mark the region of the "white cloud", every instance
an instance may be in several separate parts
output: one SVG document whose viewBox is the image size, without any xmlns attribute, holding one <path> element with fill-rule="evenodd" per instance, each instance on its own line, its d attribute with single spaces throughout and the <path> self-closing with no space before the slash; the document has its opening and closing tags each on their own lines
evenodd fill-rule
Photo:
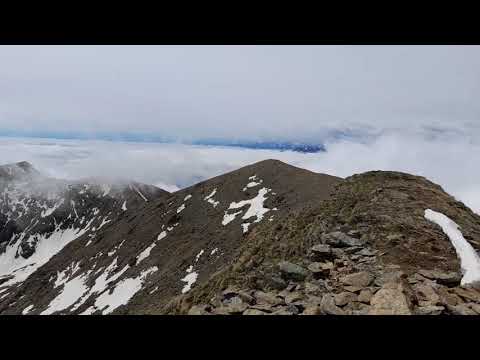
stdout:
<svg viewBox="0 0 480 360">
<path fill-rule="evenodd" d="M 56 177 L 74 179 L 92 176 L 113 177 L 134 180 L 157 185 L 169 191 L 174 191 L 212 177 L 264 159 L 275 158 L 299 167 L 306 168 L 313 171 L 345 177 L 353 174 L 371 170 L 391 170 L 407 172 L 424 176 L 439 184 L 448 192 L 475 210 L 480 214 L 480 170 L 475 159 L 480 159 L 480 144 L 470 140 L 464 136 L 444 135 L 429 137 L 422 134 L 397 131 L 393 133 L 386 133 L 376 138 L 361 142 L 350 140 L 331 140 L 326 143 L 327 152 L 312 154 L 220 147 L 196 146 L 175 144 L 129 143 L 98 141 L 86 141 L 0 138 L 0 163 L 4 163 L 27 160 L 31 162 L 40 170 Z"/>
</svg>

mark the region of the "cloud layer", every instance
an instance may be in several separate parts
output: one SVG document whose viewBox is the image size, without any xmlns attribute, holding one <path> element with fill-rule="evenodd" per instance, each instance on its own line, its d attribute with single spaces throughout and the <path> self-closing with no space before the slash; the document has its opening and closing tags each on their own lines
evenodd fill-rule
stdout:
<svg viewBox="0 0 480 360">
<path fill-rule="evenodd" d="M 156 185 L 170 191 L 185 187 L 206 179 L 257 161 L 271 158 L 278 159 L 296 166 L 319 172 L 345 177 L 353 174 L 371 170 L 393 170 L 407 172 L 424 176 L 441 185 L 447 191 L 479 213 L 480 213 L 480 169 L 474 160 L 480 158 L 480 145 L 466 141 L 462 136 L 449 136 L 428 137 L 395 132 L 379 136 L 367 142 L 362 142 L 351 140 L 332 140 L 326 144 L 327 152 L 312 154 L 218 147 L 196 146 L 173 144 L 131 143 L 96 141 L 53 140 L 0 138 L 0 163 L 6 163 L 26 160 L 31 162 L 40 170 L 54 177 L 74 179 L 93 176 L 110 177 L 121 179 L 130 179 Z"/>
</svg>

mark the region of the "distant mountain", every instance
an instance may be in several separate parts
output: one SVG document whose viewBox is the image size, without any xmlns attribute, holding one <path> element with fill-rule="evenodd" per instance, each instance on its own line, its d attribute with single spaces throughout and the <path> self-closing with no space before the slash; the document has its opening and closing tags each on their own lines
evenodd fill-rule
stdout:
<svg viewBox="0 0 480 360">
<path fill-rule="evenodd" d="M 292 143 L 288 142 L 247 142 L 233 142 L 217 140 L 204 140 L 192 142 L 195 145 L 207 145 L 222 146 L 237 147 L 251 149 L 275 150 L 280 151 L 292 151 L 304 153 L 315 153 L 322 152 L 326 151 L 325 147 L 320 144 Z"/>
<path fill-rule="evenodd" d="M 69 184 L 59 197 L 48 195 L 40 180 L 31 181 L 36 192 L 30 193 L 20 186 L 23 180 L 14 183 L 17 190 L 7 189 L 3 192 L 0 211 L 5 220 L 1 224 L 3 249 L 0 253 L 0 314 L 243 314 L 247 315 L 346 314 L 480 314 L 480 296 L 475 279 L 477 252 L 480 248 L 480 217 L 427 179 L 403 173 L 376 171 L 355 175 L 345 179 L 300 169 L 275 160 L 265 160 L 208 180 L 171 194 L 146 185 L 132 184 L 119 188 L 102 185 Z M 469 267 L 467 284 L 461 267 Z M 466 255 L 469 260 L 461 263 L 460 258 Z"/>
</svg>

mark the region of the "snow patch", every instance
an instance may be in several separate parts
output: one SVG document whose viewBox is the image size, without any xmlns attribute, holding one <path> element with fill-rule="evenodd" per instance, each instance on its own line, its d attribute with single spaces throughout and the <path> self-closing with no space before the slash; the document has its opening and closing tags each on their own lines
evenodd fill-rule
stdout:
<svg viewBox="0 0 480 360">
<path fill-rule="evenodd" d="M 182 279 L 181 280 L 181 281 L 186 283 L 182 290 L 182 294 L 184 294 L 190 291 L 193 284 L 197 281 L 198 275 L 198 273 L 196 272 L 190 272 Z"/>
<path fill-rule="evenodd" d="M 127 205 L 126 207 L 127 201 L 125 200 L 122 206 L 122 210 L 125 211 L 127 211 Z"/>
<path fill-rule="evenodd" d="M 177 209 L 177 213 L 179 213 L 185 209 L 185 204 L 183 204 Z"/>
<path fill-rule="evenodd" d="M 23 308 L 22 315 L 27 315 L 34 307 L 34 305 L 31 305 L 27 306 L 24 310 Z"/>
<path fill-rule="evenodd" d="M 480 258 L 476 251 L 464 237 L 459 229 L 459 225 L 443 214 L 426 208 L 424 215 L 426 219 L 440 226 L 445 234 L 448 236 L 457 253 L 458 257 L 460 258 L 463 277 L 461 281 L 461 285 L 480 285 Z"/>
<path fill-rule="evenodd" d="M 215 200 L 211 198 L 217 193 L 217 188 L 215 188 L 210 195 L 206 196 L 204 199 L 204 200 L 213 205 L 214 209 L 215 208 L 221 203 L 219 201 L 215 201 Z"/>
</svg>

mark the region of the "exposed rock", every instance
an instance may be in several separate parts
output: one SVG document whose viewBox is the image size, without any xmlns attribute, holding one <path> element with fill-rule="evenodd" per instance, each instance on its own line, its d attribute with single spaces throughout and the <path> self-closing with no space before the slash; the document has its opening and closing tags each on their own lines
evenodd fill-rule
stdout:
<svg viewBox="0 0 480 360">
<path fill-rule="evenodd" d="M 367 256 L 369 256 L 368 257 L 377 255 L 379 251 L 365 248 L 356 253 L 356 255 Z"/>
<path fill-rule="evenodd" d="M 243 312 L 243 315 L 267 315 L 267 313 L 256 309 L 248 309 Z"/>
<path fill-rule="evenodd" d="M 459 286 L 461 281 L 461 275 L 455 272 L 448 272 L 448 273 L 436 270 L 422 270 L 418 271 L 418 273 L 423 276 L 429 279 L 434 280 L 440 284 L 453 287 L 454 286 Z"/>
<path fill-rule="evenodd" d="M 288 294 L 285 298 L 285 302 L 286 304 L 290 304 L 303 299 L 304 297 L 303 295 L 297 292 L 295 292 Z"/>
<path fill-rule="evenodd" d="M 188 312 L 188 315 L 208 315 L 210 314 L 209 309 L 210 311 L 210 307 L 207 305 L 193 305 Z"/>
<path fill-rule="evenodd" d="M 308 270 L 312 273 L 315 279 L 322 279 L 327 278 L 330 274 L 330 272 L 334 267 L 333 263 L 329 262 L 328 263 L 324 263 L 314 262 L 315 263 L 311 263 L 308 267 Z"/>
<path fill-rule="evenodd" d="M 283 278 L 286 280 L 302 281 L 306 278 L 308 274 L 307 270 L 300 266 L 287 261 L 283 261 L 278 264 L 278 266 L 280 271 Z"/>
<path fill-rule="evenodd" d="M 480 304 L 476 304 L 472 303 L 471 305 L 470 303 L 470 308 L 478 314 L 480 314 Z"/>
<path fill-rule="evenodd" d="M 415 314 L 418 315 L 440 315 L 445 309 L 445 307 L 441 306 L 436 306 L 431 305 L 427 306 L 422 306 L 415 309 Z"/>
<path fill-rule="evenodd" d="M 356 286 L 344 286 L 344 290 L 354 293 L 360 292 L 364 287 Z"/>
<path fill-rule="evenodd" d="M 336 305 L 334 296 L 330 294 L 325 294 L 327 295 L 324 295 L 321 301 L 320 307 L 322 312 L 327 315 L 346 315 L 346 312 Z"/>
<path fill-rule="evenodd" d="M 340 279 L 341 282 L 347 285 L 361 287 L 367 287 L 373 280 L 373 275 L 367 272 L 363 271 L 360 272 L 351 274 L 345 276 Z"/>
<path fill-rule="evenodd" d="M 311 249 L 311 257 L 313 261 L 322 262 L 332 260 L 334 259 L 335 255 L 332 251 L 330 245 L 324 244 L 320 244 L 313 246 Z"/>
<path fill-rule="evenodd" d="M 447 305 L 447 309 L 449 310 L 451 314 L 456 315 L 477 315 L 477 313 L 473 310 L 468 307 L 468 305 L 464 304 L 457 304 L 459 305 L 451 306 L 452 305 Z"/>
<path fill-rule="evenodd" d="M 264 304 L 277 305 L 282 304 L 285 302 L 280 298 L 275 295 L 276 294 L 261 292 L 263 291 L 257 291 L 253 294 L 257 302 L 257 304 Z"/>
<path fill-rule="evenodd" d="M 404 281 L 397 281 L 395 282 L 387 283 L 377 292 L 373 296 L 370 302 L 372 307 L 369 311 L 370 315 L 412 315 L 412 305 L 410 297 L 406 288 L 408 284 Z"/>
<path fill-rule="evenodd" d="M 353 302 L 357 301 L 357 295 L 351 292 L 341 292 L 343 293 L 336 294 L 334 297 L 335 305 L 340 306 L 340 307 L 345 305 L 351 302 Z"/>
<path fill-rule="evenodd" d="M 339 231 L 335 231 L 327 234 L 322 235 L 321 239 L 323 243 L 330 245 L 334 247 L 346 247 L 361 246 L 365 244 L 365 241 L 349 236 L 344 233 Z"/>
<path fill-rule="evenodd" d="M 465 299 L 468 300 L 475 302 L 480 303 L 480 291 L 477 290 L 472 288 L 454 288 L 453 290 L 456 294 Z"/>
<path fill-rule="evenodd" d="M 374 282 L 375 284 L 376 285 L 381 287 L 387 283 L 399 281 L 407 276 L 403 271 L 399 270 L 395 270 L 393 271 L 389 271 L 382 274 L 376 277 Z"/>
<path fill-rule="evenodd" d="M 273 289 L 278 290 L 282 290 L 286 288 L 288 284 L 286 284 L 288 283 L 279 276 L 274 275 L 272 276 L 266 277 L 266 285 Z"/>
<path fill-rule="evenodd" d="M 371 299 L 373 295 L 373 292 L 368 288 L 361 290 L 360 294 L 358 296 L 358 301 L 366 304 L 370 304 Z"/>
<path fill-rule="evenodd" d="M 310 305 L 312 306 L 307 306 L 304 311 L 303 311 L 301 315 L 320 315 L 322 314 L 321 307 L 318 305 Z"/>
<path fill-rule="evenodd" d="M 440 297 L 437 293 L 433 287 L 427 284 L 416 284 L 413 288 L 416 294 L 418 299 L 421 306 L 434 306 L 440 303 Z"/>
</svg>

